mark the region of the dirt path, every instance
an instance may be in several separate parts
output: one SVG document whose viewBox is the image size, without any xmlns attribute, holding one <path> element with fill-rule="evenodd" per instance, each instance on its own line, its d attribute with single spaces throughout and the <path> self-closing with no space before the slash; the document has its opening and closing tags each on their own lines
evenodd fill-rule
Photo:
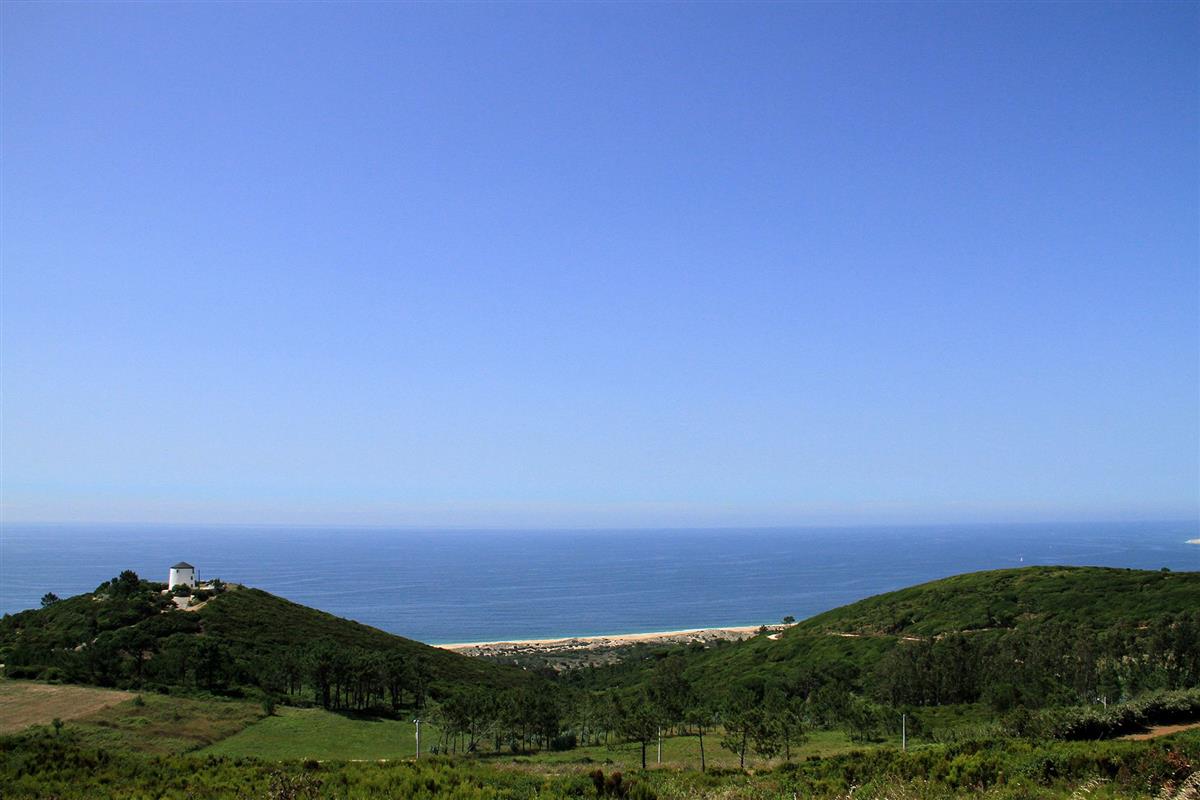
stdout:
<svg viewBox="0 0 1200 800">
<path fill-rule="evenodd" d="M 879 633 L 855 633 L 827 631 L 828 635 L 846 638 L 895 638 L 902 641 L 919 642 L 927 641 L 924 638 L 915 636 L 898 636 L 893 634 Z"/>
<path fill-rule="evenodd" d="M 40 724 L 47 725 L 56 717 L 65 720 L 73 719 L 88 715 L 107 707 L 133 698 L 135 694 L 127 692 L 67 685 L 52 685 L 10 680 L 0 680 L 0 734 L 16 732 L 30 725 Z"/>
<path fill-rule="evenodd" d="M 1200 728 L 1200 721 L 1191 723 L 1175 725 L 1155 726 L 1146 732 L 1127 735 L 1119 738 L 1129 740 L 1147 740 L 1169 735 L 1183 731 Z"/>
</svg>

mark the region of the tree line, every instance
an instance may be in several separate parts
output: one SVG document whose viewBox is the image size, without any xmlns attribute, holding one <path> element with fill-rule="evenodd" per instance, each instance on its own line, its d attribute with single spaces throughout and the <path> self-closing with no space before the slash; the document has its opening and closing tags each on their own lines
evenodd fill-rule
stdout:
<svg viewBox="0 0 1200 800">
<path fill-rule="evenodd" d="M 330 640 L 321 640 L 304 647 L 288 648 L 269 660 L 259 674 L 258 685 L 266 691 L 290 697 L 302 695 L 307 688 L 314 702 L 329 710 L 367 710 L 384 707 L 396 712 L 403 707 L 420 708 L 424 707 L 433 675 L 428 662 L 421 658 L 407 658 L 397 651 L 383 652 L 361 648 L 345 648 Z"/>
</svg>

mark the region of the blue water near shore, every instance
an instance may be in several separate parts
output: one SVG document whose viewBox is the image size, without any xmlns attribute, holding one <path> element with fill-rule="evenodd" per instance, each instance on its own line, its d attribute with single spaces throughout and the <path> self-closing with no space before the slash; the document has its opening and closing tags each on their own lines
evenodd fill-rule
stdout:
<svg viewBox="0 0 1200 800">
<path fill-rule="evenodd" d="M 195 565 L 202 580 L 213 577 L 254 586 L 299 602 L 418 640 L 438 643 L 637 632 L 775 622 L 789 614 L 802 618 L 868 596 L 957 573 L 1038 564 L 1096 565 L 1151 569 L 1200 570 L 1200 546 L 1185 542 L 1200 535 L 1197 522 L 983 525 L 736 530 L 604 531 L 429 531 L 320 528 L 161 526 L 0 526 L 0 614 L 34 607 L 47 590 L 64 597 L 89 590 L 126 568 L 165 582 L 168 566 L 183 559 Z"/>
</svg>

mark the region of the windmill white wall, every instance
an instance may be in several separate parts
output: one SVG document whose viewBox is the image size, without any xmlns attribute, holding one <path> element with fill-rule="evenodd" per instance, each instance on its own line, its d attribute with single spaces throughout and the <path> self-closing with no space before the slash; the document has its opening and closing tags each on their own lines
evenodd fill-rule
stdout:
<svg viewBox="0 0 1200 800">
<path fill-rule="evenodd" d="M 186 585 L 194 588 L 196 584 L 195 572 L 195 568 L 191 565 L 185 562 L 180 562 L 169 569 L 168 589 L 172 589 L 179 585 Z"/>
</svg>

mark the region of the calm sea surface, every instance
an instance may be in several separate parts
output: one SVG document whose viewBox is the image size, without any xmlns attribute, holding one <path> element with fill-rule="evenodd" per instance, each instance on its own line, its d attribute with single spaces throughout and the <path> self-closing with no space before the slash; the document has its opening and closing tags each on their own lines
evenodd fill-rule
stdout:
<svg viewBox="0 0 1200 800">
<path fill-rule="evenodd" d="M 1200 536 L 1200 523 L 1142 523 L 769 529 L 763 530 L 525 531 L 489 532 L 260 527 L 0 526 L 0 613 L 35 607 L 45 591 L 67 596 L 90 590 L 125 568 L 164 582 L 170 565 L 183 559 L 195 565 L 201 579 L 216 577 L 257 587 L 301 603 L 419 640 L 435 643 L 649 631 L 773 622 L 789 614 L 802 618 L 867 596 L 958 573 L 1033 563 L 1200 570 L 1200 546 L 1185 543 Z"/>
</svg>

